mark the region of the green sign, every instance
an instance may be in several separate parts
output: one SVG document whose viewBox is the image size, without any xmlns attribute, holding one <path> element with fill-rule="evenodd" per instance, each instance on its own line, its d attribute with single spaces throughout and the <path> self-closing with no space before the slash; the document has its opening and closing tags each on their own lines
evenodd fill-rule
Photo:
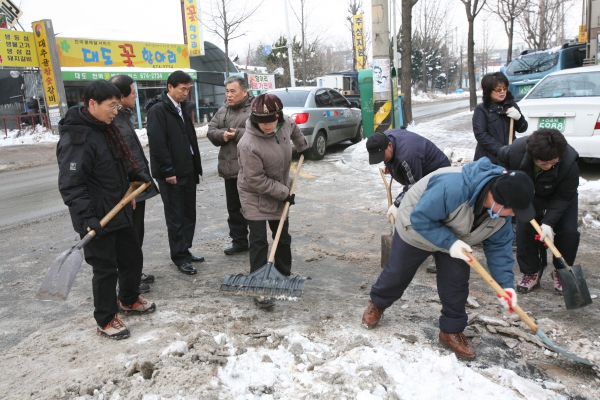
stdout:
<svg viewBox="0 0 600 400">
<path fill-rule="evenodd" d="M 166 81 L 168 77 L 173 71 L 153 71 L 152 69 L 148 69 L 148 71 L 141 72 L 115 71 L 108 72 L 104 71 L 62 71 L 62 77 L 64 81 L 90 81 L 100 79 L 107 80 L 116 75 L 127 75 L 136 81 Z M 186 71 L 194 80 L 197 78 L 197 73 Z"/>
</svg>

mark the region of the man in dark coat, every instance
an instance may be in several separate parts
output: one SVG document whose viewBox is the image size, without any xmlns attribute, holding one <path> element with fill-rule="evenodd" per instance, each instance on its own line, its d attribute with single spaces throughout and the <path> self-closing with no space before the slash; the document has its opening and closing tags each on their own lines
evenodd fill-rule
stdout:
<svg viewBox="0 0 600 400">
<path fill-rule="evenodd" d="M 207 138 L 216 146 L 220 147 L 218 158 L 218 174 L 224 179 L 228 218 L 229 234 L 232 241 L 232 245 L 224 250 L 225 255 L 232 255 L 248 251 L 248 224 L 241 211 L 241 205 L 237 185 L 237 180 L 239 169 L 237 145 L 245 133 L 246 122 L 251 112 L 251 103 L 254 98 L 247 90 L 247 84 L 244 78 L 239 76 L 231 76 L 225 80 L 226 94 L 225 104 L 220 108 L 210 122 L 208 127 Z"/>
<path fill-rule="evenodd" d="M 201 159 L 195 129 L 189 113 L 189 103 L 186 99 L 192 85 L 192 78 L 183 71 L 175 71 L 168 77 L 167 84 L 168 90 L 147 103 L 148 115 L 147 131 L 149 140 L 152 176 L 157 180 L 163 202 L 168 233 L 171 258 L 181 272 L 190 275 L 197 273 L 191 262 L 204 262 L 204 257 L 191 255 L 190 249 L 192 245 L 196 221 L 196 186 L 202 173 Z"/>
<path fill-rule="evenodd" d="M 110 82 L 114 84 L 121 92 L 120 102 L 121 108 L 114 120 L 117 126 L 124 137 L 136 160 L 139 169 L 149 175 L 150 167 L 132 121 L 133 115 L 133 111 L 136 106 L 137 93 L 132 77 L 125 75 L 118 75 L 111 78 Z M 140 246 L 143 246 L 144 232 L 144 220 L 146 200 L 158 195 L 158 188 L 153 180 L 151 186 L 144 192 L 134 199 L 132 206 L 133 208 L 132 216 L 133 220 L 133 225 L 137 233 Z M 149 292 L 150 288 L 148 284 L 154 282 L 155 279 L 153 275 L 142 273 L 141 280 L 140 291 L 143 293 Z"/>
<path fill-rule="evenodd" d="M 552 240 L 564 258 L 568 265 L 573 265 L 578 249 L 580 235 L 577 229 L 579 171 L 577 162 L 579 155 L 567 142 L 564 136 L 557 129 L 539 129 L 527 137 L 519 138 L 510 146 L 505 146 L 498 151 L 499 164 L 509 169 L 518 169 L 525 172 L 535 184 L 535 195 L 533 203 L 536 213 L 536 221 L 541 225 L 542 231 L 539 240 L 543 241 L 546 236 Z M 523 278 L 517 286 L 517 291 L 526 293 L 540 286 L 540 280 L 546 263 L 546 248 L 534 239 L 537 233 L 529 221 L 517 219 L 517 259 Z M 554 258 L 553 282 L 555 291 L 562 294 L 562 286 L 555 268 L 561 268 L 561 264 Z"/>
<path fill-rule="evenodd" d="M 129 187 L 129 181 L 151 181 L 150 176 L 140 168 L 113 120 L 119 108 L 120 91 L 113 85 L 101 79 L 90 83 L 83 92 L 84 106 L 71 107 L 59 124 L 60 137 L 56 151 L 59 169 L 59 190 L 64 202 L 68 206 L 74 230 L 83 238 L 91 229 L 97 234 L 84 248 L 85 261 L 92 266 L 93 276 L 94 317 L 98 325 L 97 334 L 114 339 L 129 338 L 130 332 L 118 317 L 119 309 L 127 313 L 150 313 L 156 309 L 155 304 L 146 302 L 139 294 L 139 289 L 143 258 L 140 244 L 132 224 L 131 205 L 126 205 L 103 227 L 100 222 L 122 199 Z M 119 286 L 118 297 L 116 291 L 117 281 Z"/>
<path fill-rule="evenodd" d="M 488 157 L 493 163 L 497 164 L 497 153 L 499 149 L 509 143 L 510 120 L 514 119 L 514 131 L 519 132 L 525 132 L 529 125 L 521 113 L 512 93 L 508 91 L 509 81 L 501 71 L 496 73 L 486 74 L 482 79 L 481 83 L 483 91 L 483 102 L 477 105 L 473 113 L 472 122 L 474 134 L 478 143 L 474 155 L 474 162 L 483 157 Z"/>
</svg>

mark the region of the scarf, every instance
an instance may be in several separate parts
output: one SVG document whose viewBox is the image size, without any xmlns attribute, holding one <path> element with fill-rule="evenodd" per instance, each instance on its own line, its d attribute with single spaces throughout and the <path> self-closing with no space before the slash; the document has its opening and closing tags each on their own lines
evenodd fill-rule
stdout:
<svg viewBox="0 0 600 400">
<path fill-rule="evenodd" d="M 106 141 L 112 154 L 115 159 L 120 159 L 125 170 L 134 169 L 138 169 L 138 165 L 136 160 L 127 144 L 125 139 L 114 122 L 110 124 L 104 123 L 95 118 L 89 111 L 87 107 L 83 107 L 82 112 L 84 116 L 96 123 L 103 123 L 105 128 L 103 132 Z"/>
</svg>

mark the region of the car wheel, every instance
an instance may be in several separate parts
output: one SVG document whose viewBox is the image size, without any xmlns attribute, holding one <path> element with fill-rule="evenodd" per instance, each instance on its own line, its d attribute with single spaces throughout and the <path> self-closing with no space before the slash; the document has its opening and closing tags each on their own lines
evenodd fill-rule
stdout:
<svg viewBox="0 0 600 400">
<path fill-rule="evenodd" d="M 314 138 L 312 147 L 311 152 L 314 160 L 320 160 L 324 157 L 326 150 L 327 141 L 325 135 L 322 131 L 319 131 Z"/>
<path fill-rule="evenodd" d="M 358 127 L 357 132 L 354 138 L 350 139 L 350 141 L 354 144 L 358 143 L 363 140 L 363 127 L 362 122 L 361 122 Z"/>
</svg>

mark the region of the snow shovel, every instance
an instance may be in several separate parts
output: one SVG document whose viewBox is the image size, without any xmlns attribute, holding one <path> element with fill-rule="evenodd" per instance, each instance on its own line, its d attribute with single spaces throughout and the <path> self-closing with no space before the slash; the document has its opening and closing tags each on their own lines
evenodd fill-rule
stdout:
<svg viewBox="0 0 600 400">
<path fill-rule="evenodd" d="M 391 233 L 387 234 L 381 235 L 381 268 L 384 268 L 388 261 L 391 250 L 392 242 L 392 238 L 394 231 L 395 218 L 391 215 Z M 392 205 L 391 186 L 393 178 L 390 179 L 390 183 L 388 183 L 385 177 L 385 173 L 383 169 L 379 167 L 379 172 L 385 184 L 388 203 L 388 208 Z"/>
<path fill-rule="evenodd" d="M 97 233 L 93 229 L 74 246 L 60 254 L 56 259 L 48 271 L 36 296 L 36 299 L 45 301 L 62 300 L 66 300 L 74 282 L 76 275 L 79 270 L 83 260 L 83 255 L 81 250 Z M 103 228 L 122 208 L 146 189 L 152 182 L 134 182 L 129 188 L 124 197 L 100 222 Z M 137 186 L 139 187 L 134 191 Z"/>
<path fill-rule="evenodd" d="M 245 294 L 249 293 L 267 296 L 286 295 L 296 297 L 302 296 L 302 289 L 306 280 L 312 278 L 295 276 L 296 277 L 285 276 L 278 271 L 274 265 L 275 254 L 285 220 L 288 214 L 290 203 L 286 202 L 278 227 L 268 259 L 267 263 L 257 270 L 247 275 L 239 274 L 226 276 L 220 288 L 221 291 L 233 292 L 239 294 Z M 304 160 L 304 156 L 300 155 L 297 169 L 290 190 L 290 195 L 294 193 L 295 186 Z"/>
<path fill-rule="evenodd" d="M 577 356 L 568 352 L 564 349 L 555 345 L 524 311 L 520 306 L 516 305 L 513 308 L 519 316 L 532 330 L 536 335 L 549 349 L 566 357 L 587 365 L 594 366 L 594 364 L 590 361 Z M 467 262 L 500 296 L 509 297 L 506 293 L 484 268 L 475 258 L 472 253 L 465 252 L 463 253 L 473 261 Z"/>
<path fill-rule="evenodd" d="M 592 301 L 582 269 L 580 265 L 569 266 L 551 240 L 546 236 L 543 241 L 550 249 L 555 257 L 563 267 L 556 269 L 562 285 L 565 304 L 567 310 L 580 308 L 589 305 Z M 530 222 L 537 232 L 541 235 L 541 228 L 534 218 Z"/>
</svg>

